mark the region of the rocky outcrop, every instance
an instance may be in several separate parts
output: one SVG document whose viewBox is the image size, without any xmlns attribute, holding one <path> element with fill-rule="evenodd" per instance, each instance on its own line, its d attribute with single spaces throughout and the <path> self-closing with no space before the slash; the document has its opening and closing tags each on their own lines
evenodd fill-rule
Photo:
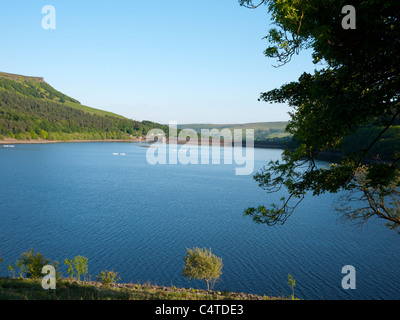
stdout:
<svg viewBox="0 0 400 320">
<path fill-rule="evenodd" d="M 11 80 L 18 81 L 27 81 L 32 82 L 45 83 L 45 81 L 43 77 L 39 77 L 27 76 L 15 74 L 0 72 L 0 76 L 4 77 Z"/>
</svg>

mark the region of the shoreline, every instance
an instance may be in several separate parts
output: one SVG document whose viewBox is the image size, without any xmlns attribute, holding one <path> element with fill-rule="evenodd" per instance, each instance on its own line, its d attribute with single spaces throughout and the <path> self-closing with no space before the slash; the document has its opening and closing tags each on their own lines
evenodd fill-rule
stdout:
<svg viewBox="0 0 400 320">
<path fill-rule="evenodd" d="M 41 283 L 41 279 L 0 277 L 0 295 L 3 295 L 3 299 L 46 300 L 131 300 L 142 301 L 147 300 L 182 301 L 189 300 L 191 301 L 212 299 L 213 301 L 230 300 L 230 301 L 247 300 L 259 301 L 264 300 L 285 300 L 290 299 L 283 295 L 279 296 L 265 295 L 241 292 L 212 290 L 208 291 L 200 288 L 189 288 L 172 286 L 156 285 L 149 282 L 143 283 L 120 283 L 117 281 L 108 285 L 101 281 L 81 280 L 63 277 L 57 280 L 57 291 L 47 290 L 43 290 Z M 24 288 L 23 292 L 19 288 Z"/>
<path fill-rule="evenodd" d="M 15 139 L 7 138 L 3 140 L 0 140 L 0 145 L 5 145 L 26 144 L 42 144 L 63 143 L 76 143 L 83 142 L 81 143 L 94 142 L 130 142 L 135 143 L 146 142 L 146 140 L 144 139 L 115 139 L 93 140 L 47 140 L 39 139 L 25 140 L 21 140 Z"/>
<path fill-rule="evenodd" d="M 4 140 L 0 140 L 0 146 L 6 145 L 27 144 L 41 144 L 64 143 L 78 143 L 101 142 L 138 143 L 154 143 L 154 141 L 150 142 L 146 141 L 146 138 L 122 139 L 115 139 L 93 140 L 47 140 L 39 139 L 25 140 L 21 140 L 9 138 L 5 138 Z M 276 144 L 270 143 L 263 141 L 254 141 L 254 148 L 280 149 L 285 149 L 285 146 L 282 144 Z M 183 144 L 202 145 L 201 141 L 194 141 L 177 141 L 176 144 Z M 246 141 L 241 141 L 243 142 L 238 141 L 238 143 L 242 143 L 242 147 L 246 147 Z M 225 146 L 224 141 L 220 141 L 220 146 Z M 169 144 L 169 139 L 166 139 L 166 143 Z M 235 141 L 232 141 L 232 148 Z M 209 145 L 212 144 L 210 140 Z"/>
</svg>

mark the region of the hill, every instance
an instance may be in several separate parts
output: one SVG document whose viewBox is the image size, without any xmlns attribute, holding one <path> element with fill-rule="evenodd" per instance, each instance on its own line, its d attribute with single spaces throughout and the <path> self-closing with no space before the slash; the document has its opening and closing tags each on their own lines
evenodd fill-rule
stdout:
<svg viewBox="0 0 400 320">
<path fill-rule="evenodd" d="M 0 139 L 6 137 L 19 139 L 76 140 L 86 139 L 90 140 L 109 139 L 127 139 L 145 135 L 150 129 L 160 128 L 167 132 L 167 127 L 150 121 L 137 121 L 106 111 L 82 105 L 79 101 L 66 95 L 50 86 L 42 77 L 34 77 L 0 72 Z"/>
<path fill-rule="evenodd" d="M 286 122 L 259 122 L 257 123 L 233 124 L 186 124 L 178 125 L 178 129 L 190 128 L 194 130 L 200 134 L 202 129 L 216 129 L 220 130 L 227 129 L 231 130 L 232 134 L 234 129 L 242 129 L 245 138 L 245 129 L 253 129 L 255 136 L 255 140 L 258 141 L 274 140 L 279 139 L 279 140 L 290 137 L 289 133 L 285 132 L 285 129 L 288 123 Z"/>
</svg>

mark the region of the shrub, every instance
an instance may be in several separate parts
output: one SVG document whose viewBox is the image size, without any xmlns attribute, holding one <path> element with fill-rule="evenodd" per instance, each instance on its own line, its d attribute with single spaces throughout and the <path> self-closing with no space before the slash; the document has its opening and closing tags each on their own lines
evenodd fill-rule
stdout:
<svg viewBox="0 0 400 320">
<path fill-rule="evenodd" d="M 104 270 L 106 271 L 101 271 L 101 272 L 97 277 L 98 281 L 100 281 L 101 282 L 103 286 L 108 287 L 111 285 L 114 285 L 120 278 L 116 272 L 112 271 Z"/>
</svg>

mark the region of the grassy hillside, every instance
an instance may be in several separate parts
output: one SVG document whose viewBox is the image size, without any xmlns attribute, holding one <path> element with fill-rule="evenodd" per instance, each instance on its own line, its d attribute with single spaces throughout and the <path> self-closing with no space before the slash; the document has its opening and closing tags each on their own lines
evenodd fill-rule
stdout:
<svg viewBox="0 0 400 320">
<path fill-rule="evenodd" d="M 228 129 L 232 131 L 232 135 L 234 129 L 239 129 L 243 130 L 243 134 L 245 138 L 245 129 L 253 129 L 254 131 L 256 141 L 260 141 L 278 139 L 287 138 L 291 135 L 284 131 L 288 122 L 260 122 L 258 123 L 232 124 L 188 124 L 178 125 L 178 128 L 182 129 L 186 128 L 190 128 L 194 130 L 198 133 L 200 133 L 202 129 L 216 129 L 220 130 L 224 129 Z"/>
<path fill-rule="evenodd" d="M 145 135 L 150 129 L 160 128 L 168 132 L 165 126 L 149 121 L 135 121 L 116 114 L 82 105 L 75 99 L 70 97 L 55 89 L 45 82 L 43 78 L 37 77 L 30 77 L 0 72 L 0 139 L 6 137 L 21 139 L 73 140 L 88 139 L 92 140 L 105 139 L 128 139 L 132 137 Z"/>
<path fill-rule="evenodd" d="M 277 297 L 261 296 L 253 294 L 236 293 L 224 291 L 223 292 L 215 291 L 209 292 L 200 289 L 169 287 L 152 285 L 148 283 L 144 284 L 117 284 L 110 286 L 105 286 L 101 283 L 91 281 L 79 282 L 69 279 L 58 280 L 56 290 L 44 290 L 41 285 L 41 280 L 0 278 L 0 300 L 275 300 L 288 299 L 284 297 Z"/>
<path fill-rule="evenodd" d="M 79 101 L 68 96 L 56 90 L 51 86 L 45 82 L 44 78 L 19 75 L 0 72 L 0 87 L 10 91 L 20 93 L 27 96 L 63 103 L 67 106 L 92 114 L 96 114 L 102 116 L 106 115 L 119 118 L 124 118 L 123 116 L 103 110 L 97 109 L 82 105 Z"/>
</svg>

